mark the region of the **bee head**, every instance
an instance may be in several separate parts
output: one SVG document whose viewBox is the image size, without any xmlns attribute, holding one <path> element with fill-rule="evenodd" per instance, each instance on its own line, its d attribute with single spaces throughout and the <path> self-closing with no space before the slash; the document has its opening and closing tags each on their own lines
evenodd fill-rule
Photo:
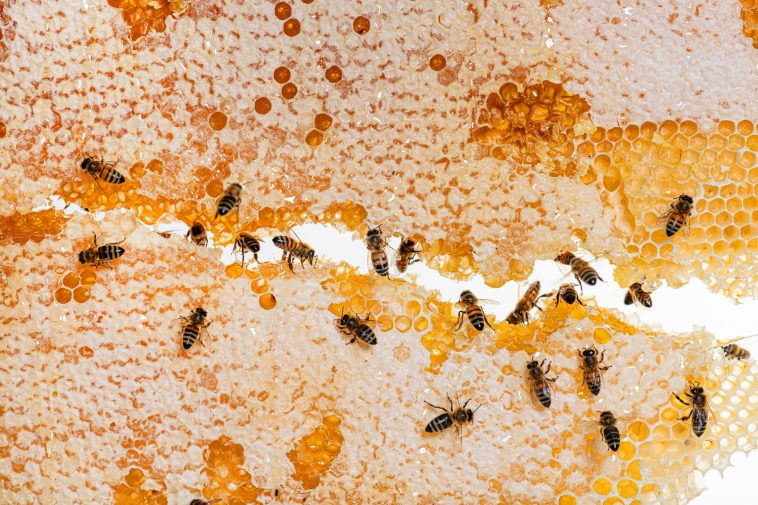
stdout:
<svg viewBox="0 0 758 505">
<path fill-rule="evenodd" d="M 593 348 L 586 348 L 582 351 L 582 355 L 584 356 L 591 357 L 596 355 L 597 351 Z"/>
<path fill-rule="evenodd" d="M 207 317 L 207 313 L 206 310 L 201 307 L 198 307 L 195 312 L 203 317 Z"/>
<path fill-rule="evenodd" d="M 527 365 L 527 367 L 529 370 L 536 369 L 538 365 L 538 362 L 535 360 L 531 360 Z"/>
<path fill-rule="evenodd" d="M 600 413 L 600 423 L 603 425 L 609 426 L 615 423 L 615 416 L 613 415 L 611 411 L 604 411 Z"/>
<path fill-rule="evenodd" d="M 690 392 L 694 395 L 699 395 L 703 394 L 704 390 L 702 387 L 696 386 L 694 387 L 692 387 Z"/>
<path fill-rule="evenodd" d="M 341 317 L 338 324 L 341 326 L 347 326 L 348 322 L 349 322 L 350 316 L 346 314 L 345 314 L 341 316 Z"/>
<path fill-rule="evenodd" d="M 80 166 L 82 169 L 86 169 L 87 167 L 91 162 L 92 161 L 91 158 L 87 157 L 86 156 L 82 162 L 81 162 Z"/>
<path fill-rule="evenodd" d="M 472 304 L 476 303 L 476 298 L 474 294 L 470 291 L 466 290 L 461 293 L 459 301 L 462 303 L 467 304 Z"/>
<path fill-rule="evenodd" d="M 688 195 L 684 194 L 683 194 L 679 196 L 679 199 L 688 203 L 689 203 L 691 206 L 694 202 L 693 198 Z"/>
<path fill-rule="evenodd" d="M 409 248 L 413 248 L 416 244 L 416 242 L 410 238 L 405 240 L 405 244 L 404 245 Z"/>
<path fill-rule="evenodd" d="M 80 251 L 78 256 L 79 262 L 83 264 L 86 263 L 85 255 L 84 251 Z"/>
</svg>

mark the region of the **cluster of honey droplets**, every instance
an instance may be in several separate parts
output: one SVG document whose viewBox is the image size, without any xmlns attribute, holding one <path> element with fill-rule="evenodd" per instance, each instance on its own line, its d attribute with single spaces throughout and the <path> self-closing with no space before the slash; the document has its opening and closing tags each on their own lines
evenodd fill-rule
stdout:
<svg viewBox="0 0 758 505">
<path fill-rule="evenodd" d="M 130 40 L 136 40 L 148 34 L 152 30 L 159 33 L 164 32 L 166 28 L 166 19 L 170 16 L 176 16 L 185 12 L 191 2 L 187 0 L 108 0 L 109 5 L 121 11 L 121 16 L 130 29 Z"/>
<path fill-rule="evenodd" d="M 287 457 L 295 467 L 295 479 L 302 483 L 304 489 L 315 489 L 319 484 L 321 478 L 330 467 L 341 451 L 344 438 L 340 430 L 341 419 L 335 415 L 328 415 L 323 418 L 322 422 L 313 432 L 308 434 L 298 441 L 293 449 L 287 453 Z"/>
<path fill-rule="evenodd" d="M 740 0 L 741 5 L 740 18 L 743 22 L 743 34 L 748 38 L 752 40 L 752 44 L 755 49 L 758 49 L 758 0 Z"/>
</svg>

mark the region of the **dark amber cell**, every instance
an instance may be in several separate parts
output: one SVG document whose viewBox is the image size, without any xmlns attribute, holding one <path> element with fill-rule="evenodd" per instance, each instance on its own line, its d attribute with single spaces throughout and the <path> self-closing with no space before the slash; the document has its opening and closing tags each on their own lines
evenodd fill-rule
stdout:
<svg viewBox="0 0 758 505">
<path fill-rule="evenodd" d="M 295 97 L 297 93 L 297 88 L 295 84 L 291 83 L 288 83 L 281 87 L 281 93 L 284 98 L 289 100 Z"/>
<path fill-rule="evenodd" d="M 283 29 L 285 34 L 291 37 L 298 35 L 300 32 L 300 22 L 296 19 L 289 19 L 284 22 Z"/>
<path fill-rule="evenodd" d="M 432 70 L 436 71 L 440 71 L 446 67 L 446 58 L 440 54 L 436 54 L 430 58 L 429 65 Z"/>
<path fill-rule="evenodd" d="M 64 276 L 63 281 L 63 285 L 69 289 L 73 289 L 79 285 L 80 281 L 80 277 L 77 273 L 73 272 L 69 272 Z"/>
<path fill-rule="evenodd" d="M 0 123 L 0 138 L 4 138 L 6 136 L 7 130 L 5 123 L 1 122 Z"/>
<path fill-rule="evenodd" d="M 280 84 L 284 84 L 290 80 L 291 74 L 290 70 L 287 67 L 281 66 L 274 70 L 273 76 L 275 81 Z"/>
<path fill-rule="evenodd" d="M 80 286 L 75 289 L 73 295 L 74 300 L 80 303 L 82 303 L 88 300 L 90 296 L 90 290 L 86 287 Z"/>
<path fill-rule="evenodd" d="M 327 114 L 320 113 L 315 116 L 314 125 L 317 130 L 324 131 L 330 127 L 332 123 L 332 117 Z"/>
<path fill-rule="evenodd" d="M 256 99 L 254 107 L 256 112 L 263 115 L 267 114 L 271 109 L 271 103 L 269 99 L 264 97 Z"/>
<path fill-rule="evenodd" d="M 209 119 L 209 123 L 212 129 L 216 131 L 220 131 L 226 126 L 227 122 L 227 116 L 223 112 L 217 111 L 210 115 Z"/>
<path fill-rule="evenodd" d="M 66 288 L 59 288 L 55 293 L 55 298 L 58 303 L 63 304 L 69 303 L 72 297 L 72 294 L 70 290 Z"/>
<path fill-rule="evenodd" d="M 259 302 L 260 306 L 266 310 L 272 310 L 276 305 L 276 299 L 274 295 L 270 293 L 265 293 L 259 298 Z"/>
<path fill-rule="evenodd" d="M 326 79 L 330 82 L 335 83 L 342 79 L 342 72 L 339 67 L 335 65 L 330 67 L 326 69 L 325 74 Z"/>
<path fill-rule="evenodd" d="M 316 130 L 311 130 L 307 135 L 305 140 L 307 144 L 312 147 L 316 147 L 322 143 L 324 137 L 322 133 Z"/>
<path fill-rule="evenodd" d="M 285 2 L 280 2 L 275 5 L 275 15 L 278 19 L 282 20 L 286 20 L 291 16 L 292 12 L 291 6 Z"/>
<path fill-rule="evenodd" d="M 300 0 L 305 4 L 309 4 L 313 2 L 313 0 Z"/>
<path fill-rule="evenodd" d="M 367 18 L 362 16 L 359 16 L 354 19 L 353 24 L 353 28 L 356 33 L 360 35 L 363 35 L 369 32 L 370 28 L 370 22 Z"/>
</svg>

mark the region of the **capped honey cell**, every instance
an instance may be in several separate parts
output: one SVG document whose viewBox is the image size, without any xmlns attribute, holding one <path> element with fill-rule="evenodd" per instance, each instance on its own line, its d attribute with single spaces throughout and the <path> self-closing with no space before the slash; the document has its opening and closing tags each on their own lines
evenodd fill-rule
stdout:
<svg viewBox="0 0 758 505">
<path fill-rule="evenodd" d="M 293 37 L 299 34 L 301 28 L 300 23 L 297 19 L 291 18 L 284 22 L 283 27 L 283 31 L 287 36 Z"/>
<path fill-rule="evenodd" d="M 273 75 L 275 81 L 280 84 L 283 84 L 289 81 L 291 77 L 291 72 L 287 67 L 281 66 L 275 69 Z"/>
<path fill-rule="evenodd" d="M 358 35 L 363 35 L 369 32 L 370 28 L 370 23 L 369 19 L 363 16 L 357 16 L 353 22 L 353 29 Z"/>
<path fill-rule="evenodd" d="M 268 113 L 271 109 L 271 103 L 269 99 L 264 97 L 262 97 L 255 100 L 254 106 L 255 110 L 258 114 L 264 115 Z"/>
<path fill-rule="evenodd" d="M 286 20 L 291 17 L 292 11 L 291 6 L 285 2 L 280 2 L 275 5 L 274 11 L 277 18 L 281 20 Z"/>
<path fill-rule="evenodd" d="M 325 74 L 326 79 L 331 83 L 335 83 L 341 80 L 343 75 L 341 70 L 338 66 L 334 65 L 326 69 Z"/>
<path fill-rule="evenodd" d="M 435 71 L 440 71 L 446 67 L 446 59 L 443 55 L 435 54 L 430 58 L 429 63 L 430 68 Z"/>
</svg>

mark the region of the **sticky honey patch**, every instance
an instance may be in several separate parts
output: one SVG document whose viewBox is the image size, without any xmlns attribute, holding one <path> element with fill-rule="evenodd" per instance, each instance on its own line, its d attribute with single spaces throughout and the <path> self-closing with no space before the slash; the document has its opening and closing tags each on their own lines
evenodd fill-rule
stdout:
<svg viewBox="0 0 758 505">
<path fill-rule="evenodd" d="M 331 415 L 324 417 L 321 425 L 297 442 L 294 449 L 288 452 L 287 456 L 295 468 L 294 478 L 302 483 L 304 489 L 312 489 L 318 486 L 323 475 L 331 466 L 333 461 L 339 456 L 344 439 L 339 427 L 342 421 L 338 416 Z"/>
</svg>

